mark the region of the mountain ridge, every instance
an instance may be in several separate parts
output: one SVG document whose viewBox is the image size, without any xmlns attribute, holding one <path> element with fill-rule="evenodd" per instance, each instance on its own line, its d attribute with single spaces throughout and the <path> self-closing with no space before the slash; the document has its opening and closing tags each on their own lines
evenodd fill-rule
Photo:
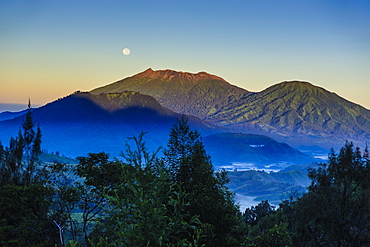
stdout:
<svg viewBox="0 0 370 247">
<path fill-rule="evenodd" d="M 280 141 L 285 142 L 297 147 L 301 145 L 317 145 L 329 149 L 333 147 L 340 147 L 346 140 L 353 141 L 358 144 L 370 141 L 370 110 L 347 100 L 334 93 L 308 82 L 296 81 L 287 81 L 275 84 L 259 92 L 252 92 L 235 86 L 223 80 L 215 79 L 196 81 L 190 79 L 200 74 L 195 74 L 166 70 L 155 71 L 149 69 L 136 75 L 93 90 L 92 93 L 109 92 L 119 92 L 125 90 L 136 91 L 153 96 L 162 105 L 176 112 L 192 115 L 209 122 L 229 128 L 233 131 L 268 135 Z M 174 74 L 183 76 L 170 77 Z"/>
<path fill-rule="evenodd" d="M 126 137 L 138 136 L 142 131 L 147 132 L 145 139 L 149 150 L 155 150 L 159 147 L 167 144 L 171 128 L 180 119 L 182 115 L 160 105 L 153 97 L 136 92 L 127 91 L 122 93 L 108 93 L 92 94 L 88 92 L 76 92 L 70 95 L 33 110 L 33 117 L 36 125 L 40 125 L 43 137 L 43 148 L 51 152 L 59 152 L 74 157 L 90 152 L 98 152 L 105 151 L 115 156 L 119 155 L 121 150 L 125 148 Z M 192 116 L 187 115 L 188 123 L 192 129 L 197 130 L 204 138 L 205 145 L 215 165 L 220 167 L 231 162 L 249 163 L 254 159 L 253 163 L 259 167 L 276 162 L 295 162 L 297 157 L 301 160 L 307 157 L 285 144 L 279 143 L 266 136 L 248 135 L 227 133 L 214 135 L 228 130 L 223 127 L 217 126 Z M 11 136 L 16 136 L 25 116 L 21 116 L 0 122 L 0 140 L 5 141 L 9 140 Z M 229 150 L 237 146 L 242 154 L 233 152 L 234 160 L 226 161 L 223 156 L 215 155 L 222 153 L 228 146 Z M 254 145 L 262 144 L 267 146 L 259 150 L 254 150 Z M 220 141 L 214 140 L 221 135 Z M 272 154 L 278 149 L 279 154 Z M 212 140 L 210 146 L 208 140 Z M 284 163 L 281 168 L 285 167 Z"/>
<path fill-rule="evenodd" d="M 182 79 L 192 81 L 213 80 L 220 80 L 225 82 L 228 83 L 227 81 L 220 77 L 215 75 L 210 74 L 206 72 L 202 71 L 195 74 L 193 73 L 180 71 L 176 71 L 168 69 L 164 70 L 153 70 L 152 68 L 148 68 L 148 69 L 142 72 L 135 75 L 136 77 L 143 78 L 147 78 L 154 79 L 161 78 L 165 80 Z"/>
<path fill-rule="evenodd" d="M 161 105 L 174 111 L 183 114 L 196 116 L 204 120 L 210 114 L 218 111 L 221 106 L 239 99 L 250 93 L 249 91 L 230 84 L 220 77 L 211 75 L 205 72 L 194 74 L 169 70 L 163 70 L 155 71 L 149 69 L 145 71 L 118 81 L 95 89 L 89 92 L 94 94 L 105 93 L 110 93 L 128 91 L 136 91 L 154 97 Z M 165 78 L 157 77 L 164 74 Z M 191 79 L 196 77 L 196 81 Z"/>
<path fill-rule="evenodd" d="M 343 144 L 346 140 L 358 142 L 362 142 L 370 140 L 370 111 L 359 105 L 351 102 L 323 88 L 315 86 L 307 82 L 292 81 L 276 84 L 258 93 L 252 94 L 236 102 L 223 106 L 220 110 L 210 117 L 211 122 L 222 125 L 226 125 L 239 130 L 254 130 L 258 132 L 273 134 L 274 139 L 278 136 L 282 138 L 293 136 L 297 139 L 304 137 L 313 137 L 306 141 L 315 143 L 315 139 L 319 138 L 323 139 L 327 138 L 329 146 L 333 144 L 333 141 Z"/>
</svg>

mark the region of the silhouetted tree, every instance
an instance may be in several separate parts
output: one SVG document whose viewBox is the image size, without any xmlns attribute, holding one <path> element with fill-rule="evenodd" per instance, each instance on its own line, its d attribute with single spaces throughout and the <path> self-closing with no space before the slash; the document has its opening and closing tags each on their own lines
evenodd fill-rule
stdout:
<svg viewBox="0 0 370 247">
<path fill-rule="evenodd" d="M 78 157 L 79 163 L 76 167 L 75 173 L 84 180 L 78 186 L 81 195 L 80 199 L 79 206 L 82 211 L 82 229 L 84 236 L 85 244 L 89 246 L 89 242 L 90 234 L 94 226 L 93 222 L 97 222 L 101 216 L 104 208 L 107 204 L 107 198 L 108 192 L 116 186 L 121 179 L 122 172 L 120 163 L 117 161 L 110 161 L 108 154 L 103 152 L 99 153 L 89 153 L 87 157 Z"/>
<path fill-rule="evenodd" d="M 352 143 L 347 142 L 337 155 L 332 151 L 329 155 L 329 159 L 328 163 L 321 164 L 319 168 L 310 170 L 309 176 L 312 180 L 308 193 L 303 196 L 297 202 L 293 204 L 294 218 L 293 224 L 294 226 L 295 242 L 301 245 L 310 246 L 324 245 L 333 246 L 368 246 L 370 243 L 370 201 L 368 196 L 370 193 L 370 169 L 369 154 L 366 147 L 364 154 L 361 153 L 359 148 L 354 149 Z"/>
<path fill-rule="evenodd" d="M 11 136 L 9 146 L 3 149 L 3 159 L 0 171 L 0 184 L 21 184 L 26 186 L 30 185 L 35 177 L 35 170 L 37 165 L 39 165 L 39 156 L 41 153 L 41 131 L 40 127 L 37 128 L 37 132 L 35 132 L 32 114 L 31 102 L 29 100 L 28 109 L 25 118 L 16 138 L 12 137 Z"/>
<path fill-rule="evenodd" d="M 263 201 L 257 205 L 250 208 L 246 208 L 246 209 L 243 215 L 244 220 L 247 225 L 253 225 L 257 224 L 258 221 L 267 215 L 273 212 L 274 210 L 274 206 L 271 206 L 268 201 L 268 200 L 264 201 Z"/>
<path fill-rule="evenodd" d="M 23 140 L 21 134 L 16 138 L 10 137 L 9 146 L 5 148 L 3 156 L 3 161 L 2 165 L 0 169 L 0 185 L 13 184 L 21 184 L 22 178 L 23 167 L 22 163 L 23 153 Z"/>
<path fill-rule="evenodd" d="M 38 125 L 37 132 L 35 132 L 34 127 L 34 123 L 32 113 L 31 102 L 29 99 L 28 110 L 26 114 L 25 119 L 22 125 L 22 131 L 19 135 L 23 138 L 24 158 L 24 165 L 25 169 L 22 180 L 23 179 L 22 183 L 26 185 L 31 183 L 34 176 L 35 169 L 39 162 L 39 156 L 41 153 L 41 130 Z"/>
<path fill-rule="evenodd" d="M 48 187 L 41 183 L 41 180 L 36 183 L 35 178 L 37 177 L 36 166 L 39 162 L 39 156 L 41 152 L 41 131 L 39 127 L 36 133 L 33 129 L 34 125 L 32 116 L 31 105 L 29 102 L 28 112 L 17 137 L 10 137 L 9 146 L 5 148 L 0 144 L 0 220 L 0 246 L 54 246 L 57 238 L 57 232 L 50 218 L 49 209 L 50 203 L 52 199 L 53 191 Z"/>
<path fill-rule="evenodd" d="M 214 172 L 213 166 L 210 159 L 205 150 L 199 133 L 190 129 L 187 123 L 187 118 L 183 116 L 178 123 L 173 126 L 170 133 L 170 137 L 167 148 L 164 152 L 166 165 L 170 168 L 171 172 L 170 178 L 184 190 L 188 195 L 188 200 L 189 204 L 188 208 L 190 215 L 199 215 L 200 219 L 203 224 L 203 232 L 206 236 L 204 242 L 210 246 L 235 246 L 236 243 L 240 243 L 240 238 L 243 238 L 243 227 L 242 218 L 238 208 L 233 201 L 233 195 L 226 186 L 228 182 L 227 175 L 225 171 Z"/>
<path fill-rule="evenodd" d="M 197 246 L 200 236 L 196 228 L 200 223 L 197 216 L 190 216 L 186 211 L 186 194 L 175 188 L 168 178 L 168 171 L 156 156 L 156 152 L 150 154 L 146 149 L 142 134 L 138 137 L 129 138 L 135 142 L 134 148 L 127 144 L 127 150 L 122 155 L 126 162 L 115 159 L 110 161 L 105 153 L 91 154 L 87 157 L 79 157 L 80 162 L 76 170 L 77 174 L 85 178 L 81 184 L 81 200 L 80 207 L 83 211 L 82 219 L 84 236 L 86 245 L 109 246 Z M 88 230 L 88 223 L 91 227 Z"/>
<path fill-rule="evenodd" d="M 246 209 L 243 215 L 246 223 L 248 227 L 248 236 L 247 240 L 248 246 L 253 246 L 257 247 L 262 246 L 281 247 L 290 246 L 292 241 L 291 240 L 291 235 L 288 230 L 288 225 L 287 218 L 284 211 L 282 207 L 275 210 L 273 206 L 269 204 L 267 200 L 263 201 L 257 205 Z"/>
</svg>

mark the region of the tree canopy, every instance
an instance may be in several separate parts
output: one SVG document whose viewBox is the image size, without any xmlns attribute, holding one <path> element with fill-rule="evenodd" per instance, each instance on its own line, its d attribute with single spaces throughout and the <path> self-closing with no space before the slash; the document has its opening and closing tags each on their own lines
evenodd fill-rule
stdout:
<svg viewBox="0 0 370 247">
<path fill-rule="evenodd" d="M 166 165 L 170 168 L 172 181 L 185 191 L 188 195 L 187 199 L 189 203 L 188 210 L 191 215 L 199 215 L 202 223 L 202 229 L 205 236 L 205 242 L 212 246 L 232 246 L 244 236 L 238 231 L 242 231 L 242 218 L 238 207 L 234 201 L 233 195 L 226 186 L 228 182 L 227 176 L 224 170 L 215 172 L 210 158 L 206 153 L 200 134 L 197 131 L 191 130 L 187 122 L 187 118 L 183 116 L 179 121 L 171 130 L 167 148 L 164 152 Z"/>
<path fill-rule="evenodd" d="M 227 187 L 228 180 L 226 170 L 215 171 L 211 161 L 203 145 L 201 135 L 189 126 L 186 117 L 182 117 L 171 130 L 167 147 L 163 151 L 164 157 L 157 157 L 160 149 L 149 153 L 144 140 L 145 133 L 126 139 L 126 148 L 118 158 L 111 158 L 106 152 L 92 153 L 77 158 L 77 164 L 70 165 L 59 163 L 42 163 L 39 157 L 41 153 L 41 131 L 39 126 L 36 131 L 30 105 L 17 137 L 10 139 L 9 146 L 0 145 L 0 246 L 212 246 L 370 246 L 370 158 L 368 149 L 355 148 L 352 143 L 346 142 L 337 154 L 331 150 L 328 162 L 320 164 L 319 169 L 310 169 L 308 175 L 312 182 L 305 194 L 292 196 L 277 207 L 271 206 L 267 200 L 249 208 L 242 215 L 234 199 L 234 195 Z"/>
</svg>

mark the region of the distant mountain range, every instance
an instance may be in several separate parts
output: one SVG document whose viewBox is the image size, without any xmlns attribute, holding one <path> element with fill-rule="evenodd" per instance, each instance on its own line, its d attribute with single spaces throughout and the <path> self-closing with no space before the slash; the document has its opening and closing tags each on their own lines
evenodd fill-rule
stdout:
<svg viewBox="0 0 370 247">
<path fill-rule="evenodd" d="M 20 111 L 26 109 L 27 109 L 27 104 L 22 104 L 6 103 L 0 103 L 0 113 L 5 112 L 3 111 L 15 112 Z"/>
<path fill-rule="evenodd" d="M 261 92 L 253 92 L 234 86 L 217 76 L 202 72 L 196 74 L 166 70 L 155 71 L 150 69 L 138 74 L 88 92 L 78 92 L 33 110 L 35 121 L 40 124 L 43 134 L 43 147 L 47 149 L 71 156 L 84 155 L 88 152 L 106 151 L 114 155 L 125 149 L 125 138 L 136 135 L 143 131 L 148 132 L 146 139 L 150 149 L 166 145 L 171 127 L 185 113 L 189 119 L 189 124 L 203 135 L 206 148 L 217 166 L 229 165 L 235 163 L 246 163 L 261 166 L 268 164 L 299 164 L 311 162 L 315 160 L 292 148 L 305 145 L 305 151 L 313 146 L 316 150 L 342 146 L 345 140 L 350 140 L 361 145 L 370 141 L 370 111 L 323 89 L 306 82 L 285 82 L 274 85 Z M 22 123 L 22 113 L 0 113 L 0 139 L 5 145 L 10 136 L 16 135 Z"/>
<path fill-rule="evenodd" d="M 301 145 L 311 146 L 316 145 L 328 149 L 332 147 L 338 148 L 343 145 L 346 140 L 352 141 L 361 146 L 370 141 L 370 110 L 349 101 L 331 92 L 306 82 L 295 81 L 276 84 L 260 92 L 250 92 L 232 85 L 221 78 L 204 72 L 195 74 L 166 70 L 155 71 L 149 69 L 141 73 L 91 91 L 94 94 L 102 93 L 121 92 L 127 90 L 136 91 L 153 96 L 162 105 L 176 112 L 196 116 L 205 121 L 226 127 L 231 131 L 246 133 L 253 133 L 267 135 L 297 147 Z"/>
<path fill-rule="evenodd" d="M 0 121 L 2 121 L 15 118 L 23 115 L 28 111 L 26 110 L 20 110 L 22 111 L 10 112 L 11 111 L 0 112 Z"/>
<path fill-rule="evenodd" d="M 137 136 L 143 131 L 147 132 L 145 139 L 149 148 L 153 151 L 160 146 L 165 147 L 169 138 L 170 129 L 182 115 L 160 105 L 153 97 L 136 92 L 127 91 L 120 93 L 107 93 L 93 94 L 85 92 L 78 92 L 33 110 L 34 120 L 42 127 L 43 141 L 43 147 L 50 152 L 57 152 L 71 156 L 85 155 L 89 152 L 97 152 L 104 151 L 109 153 L 113 156 L 118 156 L 125 148 L 127 137 Z M 233 163 L 243 163 L 261 168 L 268 164 L 274 164 L 281 168 L 291 164 L 298 164 L 315 161 L 314 159 L 292 148 L 288 144 L 281 143 L 262 135 L 254 135 L 223 133 L 228 129 L 203 121 L 196 117 L 188 115 L 189 125 L 201 133 L 204 138 L 204 144 L 212 159 L 215 166 L 219 168 L 233 166 Z M 22 123 L 24 115 L 20 116 L 0 122 L 0 136 L 4 143 L 12 136 L 16 135 Z"/>
<path fill-rule="evenodd" d="M 141 73 L 95 89 L 90 92 L 77 92 L 38 108 L 32 109 L 35 122 L 40 125 L 42 132 L 42 148 L 48 150 L 50 154 L 44 153 L 42 159 L 47 161 L 76 162 L 50 153 L 52 152 L 72 157 L 85 155 L 90 152 L 107 152 L 116 157 L 126 148 L 127 137 L 137 136 L 143 131 L 147 132 L 144 139 L 150 151 L 154 151 L 160 146 L 165 147 L 168 141 L 171 128 L 184 113 L 188 117 L 190 126 L 201 133 L 206 150 L 216 168 L 224 168 L 234 171 L 229 173 L 230 182 L 229 188 L 242 198 L 255 198 L 255 202 L 266 199 L 276 204 L 292 191 L 304 192 L 306 187 L 310 182 L 307 176 L 307 167 L 316 167 L 318 160 L 311 156 L 325 156 L 331 146 L 337 150 L 348 140 L 362 146 L 370 142 L 370 111 L 361 106 L 348 101 L 333 93 L 306 82 L 295 81 L 278 83 L 260 92 L 251 92 L 233 85 L 217 76 L 202 72 L 196 74 L 167 70 L 156 71 L 149 69 Z M 0 140 L 6 147 L 11 136 L 16 136 L 22 124 L 25 112 L 0 112 Z M 276 171 L 282 169 L 276 173 L 270 173 L 271 170 Z"/>
</svg>

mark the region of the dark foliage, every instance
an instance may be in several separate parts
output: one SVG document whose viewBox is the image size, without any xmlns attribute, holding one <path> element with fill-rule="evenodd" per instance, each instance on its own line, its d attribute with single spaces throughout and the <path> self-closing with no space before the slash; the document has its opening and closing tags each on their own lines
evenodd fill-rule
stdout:
<svg viewBox="0 0 370 247">
<path fill-rule="evenodd" d="M 39 126 L 35 132 L 34 127 L 31 105 L 29 101 L 28 109 L 23 122 L 22 127 L 16 138 L 11 137 L 10 140 L 9 146 L 4 149 L 2 145 L 0 147 L 1 164 L 0 165 L 0 185 L 12 184 L 17 185 L 23 185 L 27 186 L 34 182 L 38 179 L 35 173 L 36 168 L 40 164 L 39 160 L 39 156 L 41 153 L 41 130 Z"/>
<path fill-rule="evenodd" d="M 370 243 L 370 201 L 368 196 L 370 192 L 370 168 L 369 155 L 367 147 L 362 155 L 359 148 L 354 148 L 352 143 L 347 142 L 337 155 L 332 151 L 329 155 L 329 160 L 328 164 L 322 164 L 318 169 L 310 171 L 309 176 L 312 180 L 312 184 L 309 188 L 309 192 L 302 197 L 293 205 L 293 209 L 295 221 L 293 223 L 295 235 L 294 242 L 300 242 L 307 246 L 323 245 L 334 246 L 368 246 Z"/>
<path fill-rule="evenodd" d="M 78 158 L 79 165 L 58 164 L 41 164 L 39 157 L 41 153 L 41 131 L 39 127 L 35 130 L 30 106 L 18 135 L 10 140 L 9 147 L 4 147 L 0 142 L 0 246 L 184 246 L 370 246 L 370 160 L 368 149 L 362 151 L 347 142 L 337 155 L 332 151 L 326 164 L 320 164 L 319 168 L 309 170 L 310 185 L 306 194 L 297 197 L 293 194 L 276 209 L 266 201 L 247 209 L 242 216 L 234 200 L 234 196 L 225 185 L 229 182 L 225 170 L 215 172 L 210 158 L 205 151 L 200 134 L 190 128 L 184 116 L 172 128 L 163 160 L 157 157 L 157 152 L 149 152 L 143 139 L 144 132 L 137 137 L 129 138 L 121 159 L 112 159 L 104 152 L 87 154 Z"/>
<path fill-rule="evenodd" d="M 188 212 L 192 215 L 199 215 L 200 219 L 203 224 L 202 232 L 206 235 L 205 242 L 211 246 L 232 246 L 241 241 L 242 235 L 242 219 L 238 208 L 233 201 L 233 195 L 226 186 L 228 180 L 225 171 L 220 171 L 215 173 L 209 156 L 207 155 L 198 132 L 191 130 L 187 123 L 187 119 L 183 116 L 179 122 L 173 126 L 170 135 L 168 146 L 164 153 L 165 155 L 165 160 L 171 171 L 170 178 L 184 190 L 188 194 Z"/>
<path fill-rule="evenodd" d="M 50 202 L 52 198 L 53 192 L 50 188 L 43 185 L 42 169 L 38 167 L 39 163 L 39 156 L 41 152 L 41 133 L 40 126 L 35 132 L 32 114 L 31 105 L 29 102 L 29 107 L 20 131 L 16 138 L 11 138 L 8 148 L 0 145 L 0 238 L 0 246 L 51 246 L 57 242 L 58 236 L 50 217 L 49 210 Z"/>
</svg>

